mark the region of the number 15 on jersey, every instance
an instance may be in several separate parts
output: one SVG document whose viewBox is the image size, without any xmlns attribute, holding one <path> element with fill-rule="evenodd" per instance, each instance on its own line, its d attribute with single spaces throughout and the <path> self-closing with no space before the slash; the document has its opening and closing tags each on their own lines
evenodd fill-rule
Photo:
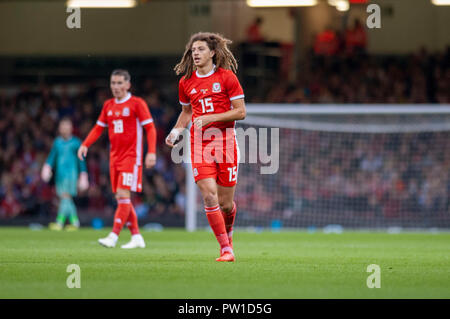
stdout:
<svg viewBox="0 0 450 319">
<path fill-rule="evenodd" d="M 214 110 L 213 104 L 212 102 L 212 98 L 210 97 L 208 98 L 200 99 L 199 102 L 201 103 L 202 107 L 202 113 L 206 113 L 213 112 Z"/>
</svg>

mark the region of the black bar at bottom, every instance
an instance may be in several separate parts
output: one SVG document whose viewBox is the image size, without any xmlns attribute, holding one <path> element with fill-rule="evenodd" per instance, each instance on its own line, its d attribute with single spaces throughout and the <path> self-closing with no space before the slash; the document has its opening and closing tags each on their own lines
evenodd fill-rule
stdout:
<svg viewBox="0 0 450 319">
<path fill-rule="evenodd" d="M 450 299 L 63 299 L 2 299 L 0 303 L 0 307 L 5 314 L 10 309 L 16 318 L 19 314 L 41 314 L 50 315 L 54 313 L 85 316 L 97 314 L 103 317 L 122 315 L 129 317 L 137 314 L 152 318 L 253 318 L 297 318 L 304 317 L 310 314 L 340 316 L 360 316 L 383 314 L 416 315 L 420 312 L 425 311 L 431 313 L 435 313 L 441 310 L 445 314 L 450 306 Z"/>
</svg>

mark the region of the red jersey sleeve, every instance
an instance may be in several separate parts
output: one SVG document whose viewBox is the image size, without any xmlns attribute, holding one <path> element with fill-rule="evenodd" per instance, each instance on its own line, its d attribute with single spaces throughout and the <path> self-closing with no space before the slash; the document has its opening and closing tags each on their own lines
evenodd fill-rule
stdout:
<svg viewBox="0 0 450 319">
<path fill-rule="evenodd" d="M 105 102 L 102 109 L 100 114 L 97 120 L 96 125 L 92 128 L 90 132 L 83 142 L 82 145 L 89 147 L 100 137 L 105 127 L 108 127 L 106 113 L 106 102 Z"/>
<path fill-rule="evenodd" d="M 138 103 L 136 105 L 136 109 L 135 111 L 141 125 L 144 126 L 147 124 L 151 123 L 154 121 L 153 120 L 146 102 L 144 100 L 140 99 L 137 99 Z"/>
<path fill-rule="evenodd" d="M 141 125 L 145 128 L 147 135 L 148 153 L 156 153 L 156 129 L 150 112 L 147 103 L 143 100 L 138 98 L 136 106 L 136 110 L 135 111 Z"/>
<path fill-rule="evenodd" d="M 237 99 L 244 98 L 244 93 L 242 88 L 236 75 L 231 71 L 225 74 L 224 79 L 224 85 L 229 97 L 230 101 Z"/>
<path fill-rule="evenodd" d="M 179 101 L 181 105 L 190 105 L 190 100 L 188 96 L 186 95 L 184 87 L 184 77 L 182 77 L 179 82 Z"/>
</svg>

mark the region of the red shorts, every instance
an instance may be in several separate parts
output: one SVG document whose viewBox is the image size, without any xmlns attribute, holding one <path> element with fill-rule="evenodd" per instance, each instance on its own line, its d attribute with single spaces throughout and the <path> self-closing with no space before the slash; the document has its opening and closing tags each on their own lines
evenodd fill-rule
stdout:
<svg viewBox="0 0 450 319">
<path fill-rule="evenodd" d="M 114 192 L 115 194 L 118 188 L 130 190 L 134 192 L 142 192 L 142 166 L 133 165 L 129 168 L 123 169 L 125 168 L 118 169 L 114 166 L 110 166 L 110 176 L 113 194 Z"/>
<path fill-rule="evenodd" d="M 204 143 L 202 147 L 202 152 L 198 149 L 194 150 L 194 147 L 191 143 L 191 160 L 194 178 L 196 183 L 197 182 L 202 179 L 209 178 L 213 178 L 218 185 L 229 187 L 235 186 L 237 182 L 239 159 L 239 149 L 235 139 L 225 145 L 215 145 L 208 143 Z"/>
</svg>

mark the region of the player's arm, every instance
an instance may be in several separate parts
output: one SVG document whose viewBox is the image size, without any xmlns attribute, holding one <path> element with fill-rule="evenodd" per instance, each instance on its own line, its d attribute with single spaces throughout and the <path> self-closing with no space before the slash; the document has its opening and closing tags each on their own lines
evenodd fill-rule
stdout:
<svg viewBox="0 0 450 319">
<path fill-rule="evenodd" d="M 88 149 L 102 134 L 104 128 L 108 126 L 107 122 L 106 109 L 105 105 L 104 105 L 96 123 L 94 127 L 93 127 L 88 135 L 79 148 L 77 153 L 78 157 L 83 162 L 87 155 Z"/>
<path fill-rule="evenodd" d="M 154 166 L 156 163 L 156 143 L 157 135 L 156 128 L 153 122 L 153 121 L 150 122 L 144 125 L 144 129 L 146 130 L 147 140 L 148 150 L 145 159 L 145 164 L 146 168 L 150 168 Z"/>
<path fill-rule="evenodd" d="M 46 182 L 48 182 L 51 178 L 52 174 L 52 170 L 55 165 L 57 152 L 55 142 L 54 142 L 51 149 L 50 153 L 47 158 L 46 161 L 43 166 L 41 172 L 41 178 Z"/>
<path fill-rule="evenodd" d="M 241 120 L 245 119 L 246 115 L 246 110 L 245 103 L 243 98 L 238 98 L 240 99 L 235 99 L 231 101 L 233 108 L 226 112 L 206 115 L 200 116 L 195 119 L 193 123 L 198 129 L 209 124 L 213 122 L 227 122 L 232 121 Z"/>
<path fill-rule="evenodd" d="M 87 155 L 88 149 L 102 134 L 103 130 L 105 126 L 99 125 L 98 122 L 96 124 L 90 132 L 79 148 L 77 153 L 78 157 L 83 162 Z"/>
<path fill-rule="evenodd" d="M 191 120 L 192 114 L 192 108 L 190 104 L 183 104 L 182 106 L 182 110 L 179 116 L 175 125 L 169 134 L 166 138 L 166 144 L 171 147 L 175 146 L 174 145 L 173 143 L 177 140 L 178 137 L 181 133 L 188 125 Z"/>
<path fill-rule="evenodd" d="M 186 94 L 184 86 L 185 79 L 186 78 L 182 77 L 179 82 L 179 91 L 178 89 L 179 96 L 179 101 L 182 106 L 182 110 L 180 114 L 174 127 L 166 138 L 166 144 L 172 148 L 178 137 L 181 133 L 188 125 L 191 120 L 192 114 L 192 109 L 189 96 Z"/>
<path fill-rule="evenodd" d="M 156 144 L 157 134 L 155 125 L 148 106 L 146 102 L 142 99 L 138 99 L 138 102 L 135 109 L 137 117 L 146 132 L 148 149 L 144 161 L 145 167 L 148 169 L 152 167 L 156 164 Z"/>
<path fill-rule="evenodd" d="M 78 186 L 80 190 L 80 191 L 84 191 L 88 189 L 89 185 L 87 168 L 86 163 L 85 161 L 78 159 L 78 164 L 80 175 L 79 173 Z"/>
</svg>

